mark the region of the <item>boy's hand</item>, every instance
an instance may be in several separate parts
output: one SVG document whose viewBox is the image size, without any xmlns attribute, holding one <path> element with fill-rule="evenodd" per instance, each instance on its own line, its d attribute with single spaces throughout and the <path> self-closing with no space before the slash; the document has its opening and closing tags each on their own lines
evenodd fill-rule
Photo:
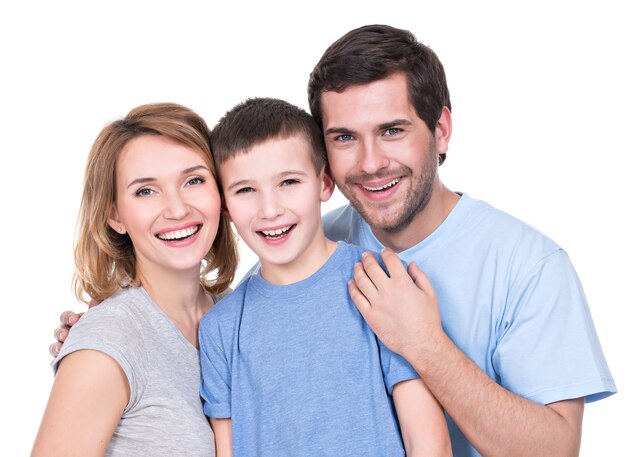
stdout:
<svg viewBox="0 0 626 457">
<path fill-rule="evenodd" d="M 58 356 L 71 327 L 76 324 L 83 314 L 84 313 L 75 313 L 71 311 L 64 311 L 60 317 L 60 326 L 55 329 L 54 334 L 55 342 L 49 346 L 49 351 L 52 357 Z M 99 301 L 92 300 L 89 304 L 89 308 L 98 305 Z"/>
<path fill-rule="evenodd" d="M 364 318 L 379 338 L 389 349 L 407 358 L 409 354 L 417 354 L 441 340 L 444 335 L 440 320 L 439 307 L 435 292 L 425 274 L 412 261 L 407 270 L 396 254 L 386 247 L 380 254 L 389 274 L 388 276 L 371 253 L 365 253 L 361 261 L 354 266 L 354 279 L 349 282 L 348 286 L 351 297 Z"/>
</svg>

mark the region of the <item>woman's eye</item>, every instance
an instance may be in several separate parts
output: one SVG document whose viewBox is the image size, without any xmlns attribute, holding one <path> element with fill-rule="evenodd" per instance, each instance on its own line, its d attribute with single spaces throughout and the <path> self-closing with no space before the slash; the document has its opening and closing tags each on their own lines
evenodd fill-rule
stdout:
<svg viewBox="0 0 626 457">
<path fill-rule="evenodd" d="M 205 182 L 205 179 L 201 177 L 193 177 L 195 178 L 191 178 L 188 182 L 189 185 L 196 185 L 201 184 Z"/>
<path fill-rule="evenodd" d="M 154 191 L 152 189 L 148 188 L 141 188 L 135 192 L 135 195 L 139 197 L 151 195 Z"/>
<path fill-rule="evenodd" d="M 243 187 L 245 188 L 241 188 L 236 191 L 236 194 L 243 194 L 252 192 L 254 190 L 250 187 Z"/>
</svg>

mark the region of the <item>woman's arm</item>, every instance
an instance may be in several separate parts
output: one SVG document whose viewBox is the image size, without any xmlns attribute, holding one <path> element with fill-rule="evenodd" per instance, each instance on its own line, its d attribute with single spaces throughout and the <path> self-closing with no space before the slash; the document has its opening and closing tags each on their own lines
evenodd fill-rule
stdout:
<svg viewBox="0 0 626 457">
<path fill-rule="evenodd" d="M 210 423 L 214 433 L 215 439 L 216 457 L 232 457 L 232 420 L 229 418 L 222 419 L 210 418 Z"/>
<path fill-rule="evenodd" d="M 398 383 L 394 386 L 392 394 L 407 457 L 425 456 L 430 457 L 451 457 L 452 453 L 449 434 L 445 417 L 442 408 L 421 379 L 413 379 Z"/>
<path fill-rule="evenodd" d="M 80 350 L 66 356 L 60 363 L 45 412 L 30 457 L 47 456 L 104 456 L 111 437 L 129 401 L 130 389 L 127 377 L 119 364 L 106 354 L 93 350 Z"/>
</svg>

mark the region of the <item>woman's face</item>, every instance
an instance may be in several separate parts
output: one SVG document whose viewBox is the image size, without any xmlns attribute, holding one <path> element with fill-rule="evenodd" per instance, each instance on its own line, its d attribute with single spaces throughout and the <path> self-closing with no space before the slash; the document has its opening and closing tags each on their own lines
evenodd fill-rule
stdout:
<svg viewBox="0 0 626 457">
<path fill-rule="evenodd" d="M 162 136 L 154 135 L 143 135 L 128 142 L 117 158 L 116 183 L 117 198 L 108 221 L 113 230 L 128 234 L 132 241 L 137 259 L 137 275 L 154 279 L 155 275 L 187 273 L 198 277 L 201 262 L 213 244 L 218 229 L 220 214 L 220 195 L 214 178 L 202 153 Z"/>
</svg>

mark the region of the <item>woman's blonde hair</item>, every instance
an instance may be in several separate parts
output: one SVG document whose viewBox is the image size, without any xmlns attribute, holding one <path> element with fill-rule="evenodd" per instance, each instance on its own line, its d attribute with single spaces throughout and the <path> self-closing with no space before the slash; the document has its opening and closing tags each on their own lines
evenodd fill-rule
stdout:
<svg viewBox="0 0 626 457">
<path fill-rule="evenodd" d="M 204 120 L 193 111 L 181 105 L 170 103 L 154 103 L 136 107 L 123 118 L 112 122 L 105 126 L 93 144 L 88 159 L 85 173 L 83 194 L 79 214 L 74 252 L 75 270 L 73 285 L 74 293 L 80 301 L 87 302 L 91 299 L 102 300 L 113 294 L 118 288 L 128 285 L 138 285 L 136 278 L 136 258 L 132 242 L 128 235 L 118 233 L 109 226 L 107 222 L 116 199 L 116 165 L 118 156 L 127 143 L 134 138 L 144 135 L 160 135 L 202 153 L 213 176 L 217 180 L 216 169 L 209 145 L 210 132 Z M 225 291 L 233 280 L 237 265 L 237 251 L 235 237 L 227 217 L 221 217 L 213 245 L 205 257 L 200 274 L 200 282 L 206 292 L 214 295 Z M 217 271 L 215 279 L 208 279 L 209 272 Z"/>
</svg>

